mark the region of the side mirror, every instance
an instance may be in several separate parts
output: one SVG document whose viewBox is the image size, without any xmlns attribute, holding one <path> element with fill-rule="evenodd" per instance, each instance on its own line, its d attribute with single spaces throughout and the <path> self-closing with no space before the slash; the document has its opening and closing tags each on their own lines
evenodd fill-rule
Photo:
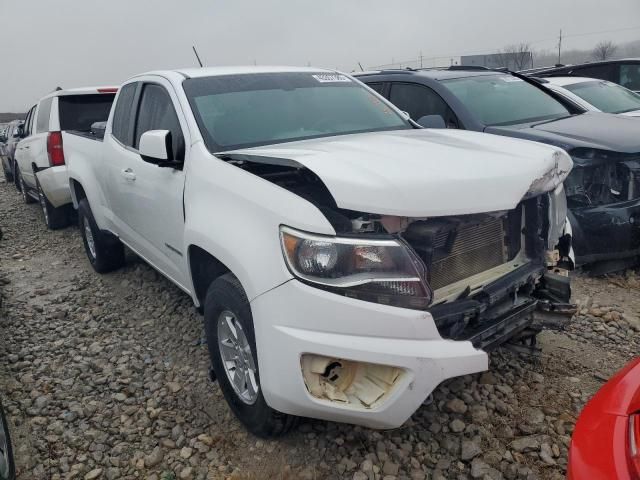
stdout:
<svg viewBox="0 0 640 480">
<path fill-rule="evenodd" d="M 442 116 L 438 115 L 426 115 L 417 120 L 417 123 L 423 127 L 428 128 L 433 128 L 442 129 L 446 128 L 446 124 Z"/>
<path fill-rule="evenodd" d="M 171 135 L 169 130 L 151 130 L 141 134 L 139 145 L 139 152 L 143 160 L 152 163 L 159 164 L 168 161 L 171 148 Z"/>
<path fill-rule="evenodd" d="M 2 133 L 4 134 L 0 134 L 0 142 L 6 142 L 7 140 L 6 134 Z"/>
<path fill-rule="evenodd" d="M 23 125 L 19 125 L 15 131 L 14 130 L 13 137 L 16 138 L 22 138 L 24 135 L 24 129 Z"/>
</svg>

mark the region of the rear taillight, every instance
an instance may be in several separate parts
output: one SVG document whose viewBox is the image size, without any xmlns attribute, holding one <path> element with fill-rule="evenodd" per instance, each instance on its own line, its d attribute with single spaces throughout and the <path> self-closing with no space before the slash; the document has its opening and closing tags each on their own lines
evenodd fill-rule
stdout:
<svg viewBox="0 0 640 480">
<path fill-rule="evenodd" d="M 640 480 L 640 413 L 635 415 L 631 415 L 629 426 L 629 443 L 631 466 L 631 478 L 634 480 Z"/>
<path fill-rule="evenodd" d="M 49 132 L 47 139 L 47 150 L 50 166 L 60 166 L 65 164 L 65 159 L 64 155 L 63 146 L 62 136 L 61 132 Z"/>
</svg>

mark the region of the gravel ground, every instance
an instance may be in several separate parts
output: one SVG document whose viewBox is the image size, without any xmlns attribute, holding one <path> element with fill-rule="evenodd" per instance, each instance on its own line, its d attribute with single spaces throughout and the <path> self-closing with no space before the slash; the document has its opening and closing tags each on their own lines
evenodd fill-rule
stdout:
<svg viewBox="0 0 640 480">
<path fill-rule="evenodd" d="M 124 269 L 102 277 L 91 271 L 76 227 L 50 233 L 45 228 L 37 205 L 23 205 L 13 186 L 0 182 L 0 225 L 5 234 L 0 246 L 0 287 L 4 299 L 0 319 L 0 387 L 12 426 L 20 479 L 263 479 L 433 479 L 564 479 L 569 441 L 578 411 L 606 379 L 640 351 L 640 281 L 634 272 L 603 279 L 575 278 L 573 299 L 580 303 L 580 313 L 565 332 L 544 332 L 540 337 L 541 355 L 529 356 L 504 348 L 491 355 L 491 372 L 452 380 L 436 389 L 432 402 L 426 404 L 400 429 L 382 432 L 346 425 L 306 420 L 289 437 L 265 441 L 247 434 L 228 408 L 217 385 L 207 379 L 208 360 L 201 319 L 187 296 L 131 254 Z"/>
</svg>

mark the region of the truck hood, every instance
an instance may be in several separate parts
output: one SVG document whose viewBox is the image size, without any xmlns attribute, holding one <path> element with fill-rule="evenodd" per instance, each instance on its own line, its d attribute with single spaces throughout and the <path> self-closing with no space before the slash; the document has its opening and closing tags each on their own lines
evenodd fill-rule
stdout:
<svg viewBox="0 0 640 480">
<path fill-rule="evenodd" d="M 493 127 L 487 127 L 484 132 L 532 140 L 558 146 L 568 151 L 576 147 L 597 149 L 625 153 L 633 153 L 640 152 L 640 141 L 638 120 L 628 116 L 595 112 L 588 112 L 548 122 L 533 124 Z"/>
<path fill-rule="evenodd" d="M 420 129 L 345 135 L 250 148 L 223 153 L 293 161 L 311 170 L 323 181 L 340 208 L 369 213 L 413 217 L 424 217 L 469 214 L 514 209 L 535 181 L 537 185 L 550 171 L 559 171 L 560 175 L 544 186 L 549 190 L 555 188 L 566 176 L 572 165 L 570 158 L 564 152 L 546 145 L 466 131 Z"/>
<path fill-rule="evenodd" d="M 632 117 L 640 117 L 640 110 L 635 110 L 633 111 L 625 112 L 620 114 L 620 115 Z"/>
</svg>

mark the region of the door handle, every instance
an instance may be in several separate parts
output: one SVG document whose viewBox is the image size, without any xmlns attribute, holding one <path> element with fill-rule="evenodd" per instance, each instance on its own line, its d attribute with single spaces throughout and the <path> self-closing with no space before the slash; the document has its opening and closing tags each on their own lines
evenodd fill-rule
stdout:
<svg viewBox="0 0 640 480">
<path fill-rule="evenodd" d="M 29 146 L 24 146 L 24 149 L 28 149 L 31 147 Z"/>
<path fill-rule="evenodd" d="M 130 168 L 126 168 L 128 169 L 124 169 L 121 171 L 121 175 L 127 180 L 132 182 L 136 180 L 136 175 L 132 169 Z"/>
</svg>

